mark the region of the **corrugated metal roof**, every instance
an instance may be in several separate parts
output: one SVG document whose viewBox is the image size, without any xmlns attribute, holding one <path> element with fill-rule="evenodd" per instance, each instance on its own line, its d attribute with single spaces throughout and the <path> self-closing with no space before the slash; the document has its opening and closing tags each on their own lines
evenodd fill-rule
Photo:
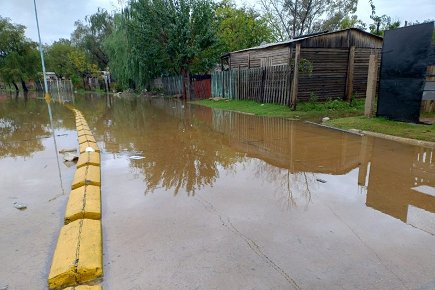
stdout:
<svg viewBox="0 0 435 290">
<path fill-rule="evenodd" d="M 382 37 L 375 35 L 360 29 L 356 28 L 349 28 L 347 29 L 329 32 L 327 31 L 315 34 L 311 34 L 304 36 L 300 36 L 296 38 L 280 42 L 271 43 L 263 44 L 258 46 L 235 51 L 228 53 L 237 53 L 252 50 L 262 49 L 271 47 L 276 46 L 289 44 L 294 42 L 298 42 L 311 38 L 319 37 L 320 36 L 338 33 L 340 33 L 344 31 L 353 30 L 367 34 L 376 38 L 383 39 Z"/>
</svg>

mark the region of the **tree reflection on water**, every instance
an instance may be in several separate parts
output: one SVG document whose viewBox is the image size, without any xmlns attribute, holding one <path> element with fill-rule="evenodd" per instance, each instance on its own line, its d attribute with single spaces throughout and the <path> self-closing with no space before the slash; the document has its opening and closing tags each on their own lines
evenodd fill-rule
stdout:
<svg viewBox="0 0 435 290">
<path fill-rule="evenodd" d="M 222 139 L 220 134 L 212 130 L 199 120 L 194 118 L 185 108 L 175 103 L 162 106 L 151 106 L 148 100 L 138 99 L 133 101 L 119 100 L 113 107 L 110 113 L 106 113 L 106 119 L 102 125 L 111 129 L 103 132 L 107 151 L 117 153 L 127 150 L 131 152 L 142 152 L 144 158 L 130 163 L 132 167 L 137 168 L 144 177 L 146 185 L 145 193 L 149 193 L 161 187 L 167 190 L 174 190 L 175 196 L 180 190 L 184 190 L 190 195 L 194 195 L 196 191 L 207 185 L 212 185 L 219 176 L 219 169 L 230 170 L 241 156 L 228 148 Z M 183 118 L 173 118 L 177 116 Z"/>
<path fill-rule="evenodd" d="M 44 146 L 42 144 L 41 139 L 50 137 L 50 130 L 48 124 L 48 117 L 45 103 L 38 101 L 25 99 L 21 96 L 17 97 L 2 97 L 0 100 L 0 158 L 7 157 L 15 157 L 19 156 L 28 157 L 34 152 L 43 150 Z"/>
</svg>

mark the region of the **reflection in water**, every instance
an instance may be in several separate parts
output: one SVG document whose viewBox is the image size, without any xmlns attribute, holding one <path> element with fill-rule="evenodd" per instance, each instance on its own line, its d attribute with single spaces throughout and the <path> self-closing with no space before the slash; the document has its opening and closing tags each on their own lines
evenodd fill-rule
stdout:
<svg viewBox="0 0 435 290">
<path fill-rule="evenodd" d="M 275 196 L 282 208 L 287 210 L 293 207 L 297 207 L 303 205 L 306 210 L 312 199 L 312 191 L 316 188 L 316 177 L 315 173 L 307 172 L 299 172 L 291 173 L 289 169 L 282 168 L 273 166 L 267 163 L 262 162 L 258 162 L 257 166 L 257 170 L 255 173 L 255 177 L 260 180 L 263 180 L 276 185 L 275 192 L 274 191 Z"/>
<path fill-rule="evenodd" d="M 382 144 L 382 140 L 363 138 L 367 149 L 363 151 L 358 184 L 365 185 L 368 180 L 366 205 L 378 210 L 401 220 L 407 223 L 409 206 L 413 206 L 430 212 L 435 213 L 435 196 L 423 192 L 419 192 L 418 188 L 422 186 L 428 186 L 434 189 L 435 179 L 435 153 L 433 149 L 411 146 L 405 146 L 395 142 L 388 143 L 388 147 Z"/>
<path fill-rule="evenodd" d="M 37 101 L 29 101 L 27 96 L 24 100 L 18 97 L 10 97 L 4 96 L 0 98 L 0 158 L 5 157 L 29 156 L 34 152 L 43 150 L 41 139 L 49 137 L 48 116 L 46 112 L 46 107 L 44 103 Z"/>
<path fill-rule="evenodd" d="M 224 180 L 223 174 L 236 174 L 245 168 L 255 168 L 252 177 L 274 186 L 276 198 L 285 210 L 297 206 L 307 209 L 320 189 L 333 184 L 322 185 L 317 181 L 321 175 L 333 175 L 340 176 L 366 192 L 366 205 L 372 208 L 418 227 L 410 216 L 417 209 L 430 215 L 429 219 L 434 220 L 435 206 L 435 159 L 433 150 L 369 137 L 361 137 L 316 127 L 312 125 L 276 118 L 264 118 L 185 104 L 176 100 L 134 98 L 130 99 L 119 99 L 108 96 L 87 95 L 74 98 L 75 104 L 83 113 L 106 153 L 126 158 L 130 155 L 144 155 L 144 160 L 130 160 L 130 166 L 144 178 L 147 194 L 161 188 L 176 193 L 183 191 L 192 196 L 205 186 L 213 186 L 219 177 Z M 16 101 L 15 97 L 3 97 L 0 101 L 0 156 L 27 156 L 42 147 L 40 139 L 49 136 L 47 111 L 44 102 L 33 102 L 31 95 L 28 102 Z M 58 120 L 57 126 L 74 129 L 74 120 L 63 106 L 55 104 L 53 108 Z M 358 178 L 349 172 L 358 169 Z M 428 232 L 435 233 L 431 227 Z"/>
<path fill-rule="evenodd" d="M 44 149 L 41 140 L 45 138 L 50 138 L 51 128 L 47 105 L 42 95 L 34 92 L 30 92 L 24 95 L 0 93 L 0 158 L 5 157 L 16 157 L 21 156 L 25 157 L 29 156 L 33 153 Z M 62 104 L 56 103 L 52 103 L 52 108 L 55 116 L 53 128 L 75 129 L 75 122 L 70 113 Z M 62 97 L 68 101 L 72 98 L 69 96 Z"/>
<path fill-rule="evenodd" d="M 216 141 L 220 134 L 210 130 L 205 130 L 204 126 L 178 105 L 179 112 L 184 114 L 183 118 L 175 118 L 151 106 L 149 101 L 137 99 L 130 100 L 118 100 L 115 106 L 108 106 L 109 102 L 106 97 L 107 109 L 100 119 L 95 120 L 94 124 L 97 128 L 97 139 L 103 139 L 105 146 L 105 150 L 114 154 L 121 154 L 126 151 L 132 152 L 143 155 L 145 159 L 132 161 L 132 166 L 138 169 L 143 176 L 147 185 L 146 192 L 151 192 L 158 188 L 173 189 L 176 195 L 180 189 L 186 190 L 189 194 L 193 194 L 204 185 L 212 185 L 219 175 L 219 168 L 229 169 L 240 156 Z"/>
<path fill-rule="evenodd" d="M 52 133 L 57 163 L 57 171 L 62 194 L 64 194 L 64 190 L 55 130 L 55 124 L 52 117 L 50 106 L 43 100 L 42 95 L 33 92 L 22 95 L 17 94 L 14 96 L 0 95 L 0 158 L 11 157 L 26 157 L 30 156 L 35 152 L 44 150 L 42 139 L 46 138 L 50 138 Z M 52 104 L 56 112 L 56 126 L 63 128 L 70 122 L 66 122 L 59 116 L 68 116 L 62 103 Z M 67 95 L 64 99 L 68 99 Z"/>
<path fill-rule="evenodd" d="M 319 185 L 316 175 L 323 174 L 347 176 L 352 169 L 358 168 L 359 174 L 353 184 L 367 189 L 367 206 L 371 207 L 406 222 L 408 204 L 433 213 L 435 213 L 435 197 L 412 189 L 420 185 L 433 187 L 435 182 L 434 153 L 430 150 L 369 137 L 361 137 L 323 129 L 299 122 L 274 118 L 263 118 L 201 107 L 164 99 L 144 100 L 136 100 L 132 102 L 121 101 L 114 105 L 113 115 L 105 120 L 107 127 L 104 131 L 108 151 L 120 152 L 124 149 L 143 153 L 145 160 L 131 162 L 131 166 L 138 168 L 144 177 L 148 193 L 159 187 L 173 189 L 176 194 L 181 188 L 191 193 L 205 185 L 212 185 L 219 176 L 220 169 L 234 168 L 235 164 L 247 164 L 253 160 L 262 160 L 266 162 L 256 162 L 255 178 L 275 185 L 277 198 L 284 208 L 299 206 L 307 208 L 312 198 L 312 193 Z"/>
</svg>

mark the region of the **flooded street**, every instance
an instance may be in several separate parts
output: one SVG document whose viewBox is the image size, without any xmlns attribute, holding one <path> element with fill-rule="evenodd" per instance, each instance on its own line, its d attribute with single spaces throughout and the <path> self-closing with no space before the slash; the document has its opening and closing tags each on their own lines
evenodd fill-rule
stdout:
<svg viewBox="0 0 435 290">
<path fill-rule="evenodd" d="M 296 121 L 239 114 L 163 99 L 117 99 L 87 95 L 76 97 L 75 106 L 83 113 L 101 149 L 104 263 L 104 290 L 133 289 L 435 289 L 435 150 L 371 137 L 347 134 Z M 4 265 L 0 269 L 0 288 L 8 284 L 9 289 L 46 289 L 46 280 L 58 233 L 63 222 L 63 216 L 75 167 L 64 166 L 62 155 L 57 156 L 50 130 L 46 102 L 37 99 L 0 95 L 0 256 Z M 53 112 L 57 149 L 76 147 L 77 143 L 73 114 L 62 105 L 53 104 Z M 14 201 L 26 204 L 28 209 L 21 211 L 14 207 Z"/>
</svg>

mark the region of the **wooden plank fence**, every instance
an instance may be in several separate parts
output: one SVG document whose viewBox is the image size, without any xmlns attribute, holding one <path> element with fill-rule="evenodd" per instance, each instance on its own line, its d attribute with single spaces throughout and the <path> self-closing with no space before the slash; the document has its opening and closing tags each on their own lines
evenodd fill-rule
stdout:
<svg viewBox="0 0 435 290">
<path fill-rule="evenodd" d="M 273 66 L 249 69 L 240 69 L 228 71 L 223 71 L 212 73 L 212 97 L 222 97 L 237 100 L 253 100 L 264 103 L 273 103 L 285 105 L 289 104 L 290 91 L 291 85 L 291 67 L 287 65 L 282 65 L 278 66 Z"/>
<path fill-rule="evenodd" d="M 236 69 L 231 71 L 224 71 L 216 72 L 212 73 L 211 78 L 211 93 L 212 97 L 220 97 L 232 99 L 237 99 L 236 94 Z"/>
<path fill-rule="evenodd" d="M 423 92 L 422 105 L 423 112 L 435 112 L 435 66 L 428 66 L 427 69 L 427 73 L 424 90 Z"/>
<path fill-rule="evenodd" d="M 173 76 L 169 77 L 162 77 L 161 80 L 162 84 L 162 88 L 165 92 L 166 93 L 170 95 L 179 95 L 183 93 L 183 77 L 181 76 Z"/>
</svg>

